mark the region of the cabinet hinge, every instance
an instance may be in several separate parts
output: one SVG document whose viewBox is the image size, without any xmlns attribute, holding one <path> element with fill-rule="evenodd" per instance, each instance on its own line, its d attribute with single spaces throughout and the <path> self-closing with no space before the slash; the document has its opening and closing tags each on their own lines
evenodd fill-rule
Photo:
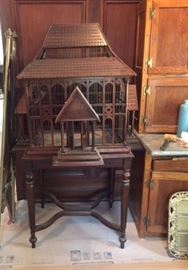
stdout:
<svg viewBox="0 0 188 270">
<path fill-rule="evenodd" d="M 154 8 L 151 8 L 149 13 L 150 19 L 152 19 L 156 16 L 155 15 L 156 12 Z"/>
<path fill-rule="evenodd" d="M 145 216 L 143 220 L 145 226 L 149 226 L 150 224 L 150 218 L 146 216 Z"/>
<path fill-rule="evenodd" d="M 148 67 L 150 67 L 151 69 L 152 65 L 152 60 L 153 62 L 152 58 L 148 58 L 146 61 L 147 68 Z"/>
<path fill-rule="evenodd" d="M 148 180 L 147 180 L 146 184 L 149 189 L 153 189 L 155 186 L 155 181 L 150 179 Z"/>
<path fill-rule="evenodd" d="M 148 117 L 144 117 L 143 120 L 144 125 L 147 125 L 145 126 L 149 125 L 149 121 Z"/>
<path fill-rule="evenodd" d="M 144 86 L 144 94 L 145 96 L 149 96 L 151 93 L 151 87 L 149 86 Z"/>
</svg>

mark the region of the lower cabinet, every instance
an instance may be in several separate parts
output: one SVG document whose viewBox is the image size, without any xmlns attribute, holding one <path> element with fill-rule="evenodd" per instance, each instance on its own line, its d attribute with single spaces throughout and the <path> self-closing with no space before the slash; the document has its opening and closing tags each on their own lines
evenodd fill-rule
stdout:
<svg viewBox="0 0 188 270">
<path fill-rule="evenodd" d="M 178 191 L 188 191 L 188 150 L 186 155 L 185 147 L 182 152 L 180 151 L 158 151 L 162 141 L 162 136 L 158 135 L 145 135 L 147 144 L 144 137 L 143 144 L 145 149 L 143 171 L 141 161 L 137 163 L 137 168 L 133 168 L 141 173 L 134 179 L 134 172 L 131 181 L 129 205 L 140 237 L 149 236 L 165 236 L 168 231 L 168 203 L 172 194 Z M 154 140 L 157 151 L 153 151 L 152 145 L 150 145 Z M 157 139 L 147 141 L 147 138 L 152 138 L 152 137 Z M 139 159 L 137 153 L 135 153 L 135 158 Z M 156 143 L 158 139 L 160 143 Z M 138 189 L 138 186 L 142 188 Z"/>
</svg>

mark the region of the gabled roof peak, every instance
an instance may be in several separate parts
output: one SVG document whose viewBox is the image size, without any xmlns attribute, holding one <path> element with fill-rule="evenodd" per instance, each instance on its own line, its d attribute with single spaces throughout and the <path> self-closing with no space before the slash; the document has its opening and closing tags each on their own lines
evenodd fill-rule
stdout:
<svg viewBox="0 0 188 270">
<path fill-rule="evenodd" d="M 73 90 L 73 91 L 64 105 L 57 116 L 55 120 L 56 123 L 59 122 L 63 123 L 61 122 L 80 121 L 100 121 L 99 117 L 90 104 L 82 93 L 78 86 Z"/>
</svg>

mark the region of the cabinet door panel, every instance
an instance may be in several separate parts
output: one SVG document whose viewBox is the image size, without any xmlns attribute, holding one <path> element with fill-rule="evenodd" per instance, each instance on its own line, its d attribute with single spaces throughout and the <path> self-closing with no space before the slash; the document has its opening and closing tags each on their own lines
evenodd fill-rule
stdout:
<svg viewBox="0 0 188 270">
<path fill-rule="evenodd" d="M 169 132 L 170 133 L 176 133 L 178 116 L 179 107 L 183 100 L 188 98 L 188 78 L 162 78 L 158 79 L 148 79 L 148 85 L 150 88 L 150 93 L 147 97 L 146 104 L 146 117 L 147 121 L 145 127 L 145 132 L 165 133 Z"/>
<path fill-rule="evenodd" d="M 188 72 L 188 33 L 187 29 L 188 21 L 188 0 L 175 1 L 177 0 L 168 0 L 164 1 L 160 0 L 154 0 L 152 8 L 153 10 L 151 30 L 150 54 L 150 58 L 152 58 L 152 66 L 149 70 L 149 73 L 158 74 L 166 73 L 171 74 L 179 74 Z"/>
<path fill-rule="evenodd" d="M 181 176 L 179 179 L 174 180 L 170 178 L 166 179 L 162 177 L 160 178 L 162 179 L 154 180 L 153 184 L 153 188 L 150 189 L 149 203 L 148 212 L 149 224 L 147 228 L 147 234 L 150 235 L 160 235 L 165 234 L 167 233 L 168 223 L 168 204 L 170 196 L 177 191 L 188 190 L 188 180 L 185 181 L 186 180 L 181 180 Z M 188 175 L 187 174 L 187 179 L 188 179 Z"/>
</svg>

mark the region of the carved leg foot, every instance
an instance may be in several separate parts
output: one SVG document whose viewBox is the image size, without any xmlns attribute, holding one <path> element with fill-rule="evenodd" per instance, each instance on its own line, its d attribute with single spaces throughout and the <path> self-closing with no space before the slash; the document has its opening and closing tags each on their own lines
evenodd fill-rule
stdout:
<svg viewBox="0 0 188 270">
<path fill-rule="evenodd" d="M 120 243 L 120 247 L 123 249 L 125 245 L 125 243 L 127 240 L 126 235 L 125 234 L 121 234 L 121 236 L 119 238 Z"/>
<path fill-rule="evenodd" d="M 37 239 L 34 233 L 30 238 L 29 240 L 32 246 L 32 248 L 35 248 L 36 246 Z"/>
</svg>

